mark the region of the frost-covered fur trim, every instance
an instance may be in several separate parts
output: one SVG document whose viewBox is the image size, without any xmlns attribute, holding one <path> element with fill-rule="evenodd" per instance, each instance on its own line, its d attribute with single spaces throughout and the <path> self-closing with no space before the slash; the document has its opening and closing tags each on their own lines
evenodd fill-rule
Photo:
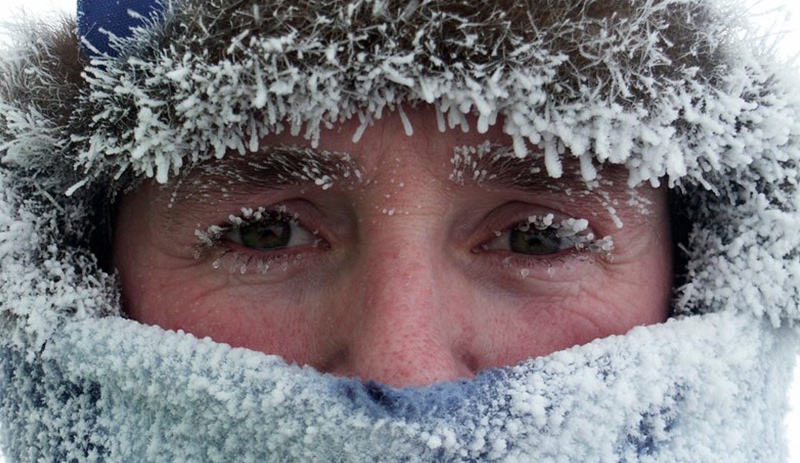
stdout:
<svg viewBox="0 0 800 463">
<path fill-rule="evenodd" d="M 584 461 L 780 461 L 783 400 L 800 319 L 800 234 L 798 178 L 798 84 L 739 38 L 731 2 L 686 0 L 593 2 L 495 2 L 498 9 L 472 8 L 453 1 L 322 1 L 265 3 L 257 10 L 248 2 L 198 1 L 168 2 L 164 22 L 153 22 L 118 44 L 120 56 L 97 59 L 82 78 L 80 60 L 64 60 L 57 43 L 78 49 L 76 39 L 41 27 L 28 30 L 0 66 L 0 334 L 4 446 L 22 461 L 230 461 L 288 461 L 402 461 L 487 461 L 555 461 L 565 458 Z M 100 268 L 93 244 L 106 192 L 119 189 L 118 174 L 168 180 L 183 165 L 255 148 L 261 136 L 285 128 L 315 139 L 319 128 L 349 117 L 368 122 L 405 104 L 437 107 L 446 126 L 464 124 L 466 114 L 477 115 L 477 131 L 496 121 L 513 137 L 522 156 L 529 141 L 554 177 L 564 156 L 581 157 L 589 181 L 592 162 L 627 165 L 631 183 L 665 181 L 678 191 L 674 213 L 691 225 L 684 287 L 678 289 L 675 312 L 695 315 L 480 375 L 476 381 L 397 392 L 289 367 L 274 358 L 123 321 L 114 280 Z"/>
<path fill-rule="evenodd" d="M 728 40 L 740 32 L 731 21 L 733 6 L 698 0 L 503 2 L 470 5 L 457 1 L 310 0 L 297 7 L 293 2 L 218 2 L 178 0 L 167 3 L 165 20 L 116 43 L 122 56 L 94 60 L 81 104 L 86 110 L 75 133 L 79 162 L 90 171 L 111 165 L 155 177 L 162 183 L 186 162 L 224 156 L 229 151 L 255 151 L 262 136 L 287 128 L 316 142 L 321 127 L 357 117 L 364 125 L 403 104 L 433 104 L 441 113 L 441 127 L 467 125 L 465 114 L 476 114 L 478 132 L 498 122 L 513 139 L 518 156 L 528 155 L 530 143 L 543 153 L 549 175 L 560 176 L 562 155 L 630 166 L 632 184 L 668 177 L 669 181 L 702 181 L 709 169 L 744 167 L 766 152 L 785 148 L 798 132 L 794 109 L 773 98 L 770 75 L 743 45 Z"/>
<path fill-rule="evenodd" d="M 780 432 L 785 396 L 793 354 L 780 339 L 787 334 L 763 329 L 759 322 L 726 314 L 712 314 L 645 328 L 507 368 L 486 371 L 474 380 L 439 384 L 428 388 L 399 390 L 333 377 L 282 363 L 280 359 L 118 319 L 90 320 L 71 324 L 30 364 L 6 352 L 3 370 L 9 385 L 3 405 L 4 418 L 25 427 L 2 427 L 7 450 L 22 461 L 230 462 L 233 454 L 239 462 L 536 462 L 569 461 L 616 462 L 776 462 L 785 459 L 785 444 Z M 14 368 L 25 373 L 15 378 Z"/>
</svg>

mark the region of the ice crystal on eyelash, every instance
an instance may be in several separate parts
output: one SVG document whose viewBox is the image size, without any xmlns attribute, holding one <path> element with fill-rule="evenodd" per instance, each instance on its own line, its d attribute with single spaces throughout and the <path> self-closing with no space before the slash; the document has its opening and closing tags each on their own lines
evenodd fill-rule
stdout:
<svg viewBox="0 0 800 463">
<path fill-rule="evenodd" d="M 215 270 L 222 268 L 223 264 L 223 259 L 227 259 L 226 269 L 230 275 L 245 275 L 249 272 L 254 271 L 260 274 L 264 274 L 270 270 L 275 269 L 279 269 L 283 271 L 288 271 L 291 266 L 300 266 L 301 254 L 291 254 L 285 253 L 277 256 L 267 257 L 259 257 L 248 255 L 244 255 L 228 250 L 224 250 L 215 256 L 212 266 Z"/>
<path fill-rule="evenodd" d="M 260 207 L 256 209 L 246 208 L 241 208 L 241 214 L 239 217 L 233 216 L 229 216 L 235 218 L 240 221 L 242 220 L 255 222 L 275 215 L 284 220 L 297 221 L 300 215 L 296 213 L 289 214 L 288 209 L 286 205 L 281 204 L 276 206 L 275 206 L 273 210 L 269 210 L 263 207 Z"/>
<path fill-rule="evenodd" d="M 557 237 L 570 237 L 582 232 L 588 228 L 588 220 L 584 219 L 567 218 L 561 222 L 557 232 Z"/>
<path fill-rule="evenodd" d="M 580 241 L 575 244 L 576 249 L 582 250 L 584 249 L 594 253 L 603 254 L 607 257 L 610 257 L 614 247 L 613 238 L 609 235 L 605 236 L 599 240 L 595 239 L 594 235 L 590 235 L 590 239 L 588 235 L 585 240 Z"/>
<path fill-rule="evenodd" d="M 549 228 L 553 226 L 554 214 L 548 214 L 544 216 L 533 215 L 528 217 L 528 225 L 533 225 L 536 229 L 543 230 Z"/>
<path fill-rule="evenodd" d="M 612 236 L 606 236 L 598 240 L 593 232 L 584 233 L 587 229 L 589 224 L 588 220 L 580 218 L 567 218 L 558 222 L 554 222 L 554 214 L 550 213 L 543 216 L 535 215 L 529 216 L 526 223 L 521 224 L 516 228 L 521 231 L 529 231 L 531 227 L 541 231 L 548 229 L 555 229 L 557 237 L 565 240 L 578 250 L 586 250 L 590 252 L 602 254 L 609 256 L 614 247 Z"/>
<path fill-rule="evenodd" d="M 289 216 L 285 205 L 278 205 L 273 212 L 263 207 L 254 209 L 245 207 L 241 208 L 241 215 L 236 215 L 230 214 L 227 218 L 227 222 L 233 227 L 239 227 L 249 222 L 255 222 L 267 217 L 274 213 L 284 218 L 294 221 L 298 220 L 298 214 L 294 213 Z M 231 229 L 228 227 L 216 225 L 211 225 L 205 230 L 196 229 L 194 235 L 198 240 L 201 247 L 213 247 L 221 237 Z M 194 255 L 199 259 L 202 254 L 198 248 Z"/>
<path fill-rule="evenodd" d="M 200 242 L 203 246 L 212 246 L 215 242 L 221 236 L 225 233 L 226 229 L 217 225 L 212 225 L 204 231 L 198 229 L 194 231 L 195 236 Z"/>
</svg>

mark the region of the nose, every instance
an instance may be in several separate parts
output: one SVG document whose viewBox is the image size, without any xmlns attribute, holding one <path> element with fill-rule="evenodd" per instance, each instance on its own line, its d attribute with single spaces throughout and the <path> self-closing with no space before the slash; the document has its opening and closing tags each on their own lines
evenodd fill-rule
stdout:
<svg viewBox="0 0 800 463">
<path fill-rule="evenodd" d="M 398 244 L 386 252 L 384 246 L 369 250 L 358 259 L 356 275 L 348 291 L 351 295 L 349 329 L 344 330 L 345 353 L 332 372 L 340 375 L 357 377 L 365 381 L 372 380 L 395 387 L 427 385 L 436 382 L 473 376 L 466 333 L 468 325 L 464 313 L 465 305 L 458 295 L 453 294 L 452 273 L 447 271 L 440 254 L 421 244 L 430 240 L 424 237 L 420 243 L 393 241 Z"/>
</svg>

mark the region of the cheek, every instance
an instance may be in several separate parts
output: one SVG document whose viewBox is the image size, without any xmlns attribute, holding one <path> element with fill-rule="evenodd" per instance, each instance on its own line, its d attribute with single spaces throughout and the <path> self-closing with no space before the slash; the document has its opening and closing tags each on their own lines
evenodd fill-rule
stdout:
<svg viewBox="0 0 800 463">
<path fill-rule="evenodd" d="M 155 189 L 145 186 L 136 192 L 125 197 L 119 205 L 115 231 L 114 252 L 114 263 L 121 281 L 124 310 L 132 319 L 171 330 L 184 330 L 198 337 L 210 337 L 216 341 L 270 353 L 286 353 L 294 355 L 305 350 L 301 346 L 308 346 L 312 324 L 308 313 L 296 309 L 307 305 L 291 285 L 272 286 L 268 292 L 263 285 L 248 284 L 230 273 L 212 267 L 212 262 L 194 257 L 194 243 L 181 246 L 161 239 L 163 226 L 157 219 L 162 216 L 153 209 Z"/>
<path fill-rule="evenodd" d="M 200 338 L 209 337 L 218 342 L 268 353 L 278 354 L 301 364 L 312 363 L 317 353 L 311 347 L 316 341 L 315 333 L 319 332 L 316 312 L 307 309 L 314 304 L 302 297 L 291 285 L 266 288 L 261 285 L 252 285 L 240 282 L 235 276 L 213 272 L 208 261 L 189 267 L 177 268 L 149 264 L 145 273 L 134 268 L 127 272 L 123 263 L 120 268 L 124 297 L 125 310 L 131 318 L 146 324 L 156 325 L 168 330 L 183 330 Z"/>
<path fill-rule="evenodd" d="M 371 301 L 370 307 L 381 306 L 362 294 L 368 288 L 400 286 L 395 282 L 370 279 L 368 285 L 349 282 L 347 275 L 318 279 L 312 282 L 298 276 L 282 284 L 266 284 L 255 275 L 250 284 L 239 276 L 211 266 L 209 262 L 190 261 L 185 267 L 174 267 L 139 245 L 137 253 L 121 253 L 119 265 L 125 297 L 125 307 L 131 317 L 141 322 L 212 338 L 216 341 L 284 357 L 287 361 L 308 364 L 325 371 L 356 337 L 370 338 L 374 350 L 378 351 L 412 319 L 428 320 L 431 315 L 415 314 L 415 310 L 424 306 L 426 312 L 436 311 L 447 315 L 432 317 L 450 332 L 425 333 L 430 321 L 405 333 L 405 343 L 412 345 L 414 336 L 440 336 L 436 344 L 447 345 L 461 357 L 471 359 L 469 367 L 472 371 L 513 364 L 614 334 L 623 334 L 635 326 L 661 322 L 666 318 L 669 304 L 669 272 L 665 262 L 657 273 L 652 266 L 656 257 L 611 269 L 595 265 L 590 277 L 565 282 L 551 281 L 527 284 L 523 293 L 480 284 L 453 269 L 441 272 L 443 280 L 437 284 L 438 303 L 430 300 L 429 292 L 413 295 L 407 291 L 383 302 L 386 309 L 407 297 L 409 304 L 393 323 L 375 324 L 386 329 L 357 333 L 365 316 L 358 314 L 358 308 Z"/>
<path fill-rule="evenodd" d="M 617 281 L 598 280 L 581 282 L 579 287 L 565 290 L 569 295 L 540 296 L 509 299 L 493 298 L 491 304 L 491 316 L 476 316 L 477 326 L 476 338 L 480 344 L 476 345 L 474 350 L 483 354 L 481 368 L 512 365 L 521 361 L 590 342 L 595 339 L 624 334 L 635 326 L 659 323 L 666 320 L 669 306 L 668 289 L 656 297 L 644 286 L 623 286 Z"/>
<path fill-rule="evenodd" d="M 514 293 L 487 289 L 483 291 L 482 307 L 492 307 L 489 315 L 480 311 L 472 316 L 483 329 L 477 331 L 478 344 L 476 349 L 485 353 L 482 368 L 515 364 L 521 361 L 590 342 L 595 339 L 624 334 L 634 327 L 664 322 L 669 317 L 672 289 L 671 244 L 668 234 L 658 233 L 636 256 L 582 268 L 584 276 L 567 281 L 558 282 L 558 272 L 553 281 L 537 281 Z M 501 294 L 515 294 L 504 298 Z"/>
</svg>

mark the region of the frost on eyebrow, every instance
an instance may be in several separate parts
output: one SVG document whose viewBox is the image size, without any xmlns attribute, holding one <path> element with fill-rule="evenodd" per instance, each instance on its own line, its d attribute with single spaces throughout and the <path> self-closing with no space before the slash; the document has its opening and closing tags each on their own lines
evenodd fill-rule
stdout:
<svg viewBox="0 0 800 463">
<path fill-rule="evenodd" d="M 594 217 L 605 212 L 618 230 L 624 227 L 624 220 L 642 221 L 651 216 L 653 201 L 642 191 L 649 186 L 631 187 L 627 181 L 628 171 L 620 166 L 587 166 L 584 160 L 566 159 L 559 178 L 553 178 L 545 167 L 546 159 L 533 153 L 528 158 L 518 158 L 513 147 L 494 144 L 487 141 L 478 146 L 455 146 L 451 160 L 452 170 L 448 178 L 458 185 L 473 184 L 490 188 L 508 188 L 531 192 L 542 192 L 560 195 L 564 201 L 571 203 L 585 216 Z M 587 177 L 587 171 L 591 171 L 591 175 Z"/>
<path fill-rule="evenodd" d="M 175 182 L 171 193 L 170 206 L 178 199 L 211 202 L 233 196 L 246 195 L 259 190 L 272 190 L 297 186 L 312 186 L 327 190 L 340 181 L 360 183 L 363 175 L 359 165 L 346 153 L 325 151 L 291 145 L 279 145 L 263 149 L 261 153 L 239 156 L 229 156 L 223 159 L 196 165 L 189 169 Z"/>
<path fill-rule="evenodd" d="M 523 184 L 525 179 L 540 173 L 542 169 L 533 163 L 533 157 L 527 158 L 520 158 L 515 155 L 513 148 L 496 144 L 486 141 L 478 146 L 459 146 L 454 148 L 454 152 L 451 159 L 452 171 L 449 176 L 450 180 L 460 185 L 464 185 L 468 182 L 473 182 L 477 184 L 489 183 L 496 184 Z"/>
<path fill-rule="evenodd" d="M 570 185 L 573 189 L 579 185 L 591 189 L 597 187 L 603 180 L 606 185 L 616 188 L 629 188 L 627 178 L 629 174 L 627 169 L 608 169 L 594 163 L 589 156 L 564 159 L 560 164 L 558 176 L 551 175 L 547 160 L 541 149 L 531 151 L 528 157 L 519 158 L 514 147 L 502 145 L 486 141 L 478 146 L 455 146 L 451 159 L 452 169 L 450 180 L 461 185 L 471 182 L 478 184 L 493 185 L 520 188 L 539 188 L 557 184 Z"/>
</svg>

